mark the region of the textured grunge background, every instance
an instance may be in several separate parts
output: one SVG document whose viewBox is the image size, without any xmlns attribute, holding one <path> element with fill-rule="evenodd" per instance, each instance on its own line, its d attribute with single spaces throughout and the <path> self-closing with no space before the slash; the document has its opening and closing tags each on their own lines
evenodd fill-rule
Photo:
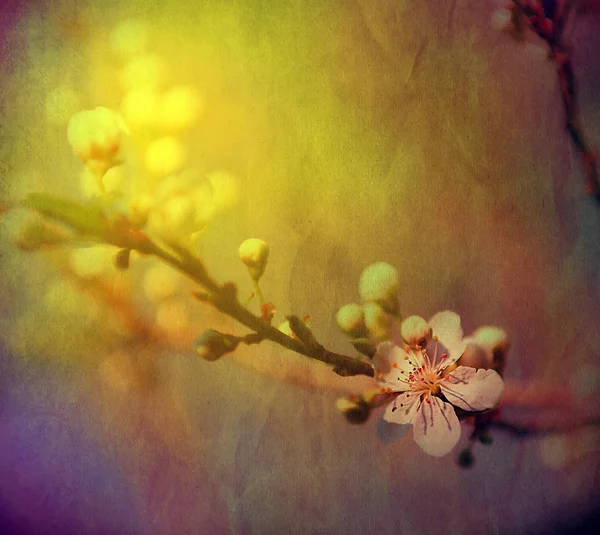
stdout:
<svg viewBox="0 0 600 535">
<path fill-rule="evenodd" d="M 0 86 L 0 161 L 2 197 L 9 202 L 34 189 L 76 194 L 79 167 L 66 142 L 65 129 L 45 119 L 48 93 L 65 83 L 79 94 L 81 107 L 116 106 L 118 74 L 106 42 L 116 23 L 133 17 L 148 22 L 151 50 L 166 61 L 169 82 L 194 84 L 204 95 L 207 107 L 198 127 L 185 140 L 191 160 L 231 171 L 239 180 L 239 205 L 212 224 L 200 244 L 210 270 L 221 280 L 236 280 L 244 292 L 251 289 L 235 254 L 244 237 L 259 236 L 271 245 L 271 260 L 262 287 L 282 313 L 311 314 L 314 333 L 331 349 L 350 351 L 332 319 L 338 307 L 357 298 L 357 277 L 368 263 L 384 259 L 399 268 L 402 312 L 427 317 L 448 307 L 460 313 L 467 334 L 481 324 L 498 324 L 508 331 L 513 344 L 505 378 L 512 386 L 543 384 L 573 388 L 592 405 L 598 397 L 600 211 L 585 195 L 582 171 L 563 128 L 563 111 L 554 67 L 536 42 L 519 43 L 489 26 L 495 4 L 477 0 L 374 0 L 46 1 L 2 3 Z M 544 533 L 576 526 L 598 506 L 598 433 L 581 432 L 557 439 L 519 441 L 498 435 L 493 446 L 477 450 L 477 465 L 469 472 L 458 471 L 453 458 L 428 458 L 409 438 L 388 446 L 377 442 L 374 417 L 365 426 L 351 427 L 333 408 L 339 394 L 365 386 L 364 380 L 335 378 L 329 370 L 268 344 L 240 349 L 235 356 L 213 364 L 194 358 L 191 336 L 171 351 L 124 342 L 108 312 L 89 295 L 85 306 L 61 287 L 61 254 L 20 253 L 1 237 L 0 346 L 0 531 L 19 533 L 124 533 L 481 534 Z M 600 18 L 592 14 L 578 20 L 573 33 L 573 60 L 580 83 L 581 112 L 592 144 L 600 148 Z M 235 331 L 233 322 L 195 304 L 194 334 L 209 326 Z M 117 294 L 140 295 L 134 273 L 120 275 Z"/>
</svg>

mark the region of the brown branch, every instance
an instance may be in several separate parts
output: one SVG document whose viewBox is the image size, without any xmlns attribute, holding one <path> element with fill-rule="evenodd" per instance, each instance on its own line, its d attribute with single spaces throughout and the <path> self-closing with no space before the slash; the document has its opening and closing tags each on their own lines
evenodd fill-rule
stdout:
<svg viewBox="0 0 600 535">
<path fill-rule="evenodd" d="M 577 102 L 577 91 L 576 82 L 569 51 L 563 39 L 567 22 L 574 9 L 570 3 L 556 2 L 547 14 L 538 0 L 512 0 L 514 12 L 513 21 L 520 21 L 520 15 L 526 16 L 530 29 L 546 42 L 549 48 L 551 57 L 557 64 L 557 69 L 566 122 L 565 126 L 574 145 L 580 156 L 586 177 L 586 186 L 588 193 L 600 203 L 600 180 L 597 163 L 597 156 L 586 140 L 580 118 Z"/>
<path fill-rule="evenodd" d="M 354 358 L 329 351 L 322 346 L 309 347 L 298 340 L 290 337 L 252 313 L 238 301 L 235 286 L 229 282 L 221 285 L 211 278 L 200 260 L 184 249 L 172 244 L 167 244 L 176 252 L 173 254 L 155 244 L 148 236 L 138 229 L 129 226 L 127 221 L 121 219 L 108 237 L 110 242 L 120 247 L 139 251 L 140 253 L 156 256 L 182 273 L 205 289 L 208 293 L 206 299 L 216 308 L 253 331 L 263 339 L 269 340 L 295 352 L 333 366 L 334 372 L 341 376 L 367 375 L 372 377 L 374 373 L 370 363 Z"/>
</svg>

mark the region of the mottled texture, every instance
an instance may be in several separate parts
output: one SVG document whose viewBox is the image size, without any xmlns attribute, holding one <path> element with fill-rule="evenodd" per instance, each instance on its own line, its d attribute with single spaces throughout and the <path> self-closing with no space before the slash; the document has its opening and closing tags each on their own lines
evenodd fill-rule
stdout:
<svg viewBox="0 0 600 535">
<path fill-rule="evenodd" d="M 209 168 L 228 169 L 240 177 L 240 206 L 208 228 L 200 244 L 208 266 L 219 279 L 239 281 L 241 295 L 252 291 L 245 267 L 237 259 L 237 247 L 247 237 L 259 237 L 270 245 L 270 259 L 260 285 L 281 313 L 310 314 L 314 335 L 333 350 L 351 352 L 334 321 L 339 306 L 357 300 L 359 274 L 368 263 L 384 260 L 399 269 L 401 312 L 428 318 L 438 310 L 457 310 L 467 335 L 484 323 L 503 327 L 512 342 L 505 379 L 574 385 L 579 371 L 597 362 L 600 341 L 596 322 L 600 305 L 600 212 L 583 191 L 584 179 L 563 127 L 562 107 L 554 68 L 543 52 L 489 29 L 493 3 L 473 0 L 317 0 L 304 2 L 283 0 L 90 2 L 30 2 L 2 12 L 0 100 L 2 199 L 16 199 L 32 190 L 75 192 L 81 165 L 70 152 L 64 128 L 46 123 L 44 105 L 47 93 L 64 82 L 80 93 L 82 107 L 116 106 L 119 82 L 106 40 L 115 23 L 132 16 L 148 20 L 153 51 L 165 58 L 174 83 L 192 83 L 208 103 L 200 124 L 185 140 L 191 154 Z M 478 448 L 474 470 L 461 473 L 450 458 L 431 459 L 411 439 L 383 445 L 376 437 L 377 415 L 364 426 L 350 426 L 333 406 L 340 392 L 364 385 L 366 380 L 337 378 L 325 367 L 267 344 L 240 348 L 236 355 L 211 364 L 194 357 L 191 336 L 176 353 L 123 342 L 108 311 L 68 300 L 63 286 L 49 308 L 45 287 L 61 275 L 60 253 L 25 255 L 14 250 L 1 235 L 0 506 L 6 524 L 26 533 L 274 533 L 482 534 L 539 533 L 559 521 L 571 521 L 598 505 L 596 445 L 563 468 L 549 468 L 541 461 L 538 441 L 520 442 L 499 434 L 493 446 Z M 592 144 L 600 147 L 600 89 L 598 17 L 579 20 L 574 33 L 574 62 L 580 81 L 582 115 Z M 236 331 L 233 322 L 197 303 L 194 330 Z M 127 273 L 114 276 L 116 292 L 140 292 L 140 282 Z M 597 399 L 598 382 L 589 398 Z"/>
</svg>

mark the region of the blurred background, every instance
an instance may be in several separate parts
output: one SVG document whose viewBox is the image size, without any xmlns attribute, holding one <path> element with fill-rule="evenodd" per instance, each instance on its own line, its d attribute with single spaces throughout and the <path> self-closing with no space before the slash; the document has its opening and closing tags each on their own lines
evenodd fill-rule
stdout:
<svg viewBox="0 0 600 535">
<path fill-rule="evenodd" d="M 554 65 L 535 38 L 520 42 L 491 26 L 497 3 L 471 0 L 168 1 L 40 1 L 2 3 L 0 49 L 0 181 L 2 203 L 13 203 L 31 191 L 54 192 L 83 200 L 99 193 L 66 142 L 66 125 L 73 112 L 102 105 L 121 111 L 132 131 L 125 164 L 106 175 L 107 188 L 134 197 L 174 173 L 186 173 L 211 186 L 211 219 L 196 244 L 211 273 L 221 281 L 235 280 L 241 296 L 251 295 L 252 283 L 237 256 L 238 245 L 248 237 L 262 237 L 271 247 L 270 262 L 261 283 L 265 297 L 277 306 L 276 324 L 287 314 L 310 314 L 313 333 L 330 349 L 353 354 L 333 320 L 340 305 L 358 300 L 357 281 L 364 266 L 383 259 L 399 269 L 401 312 L 427 317 L 448 308 L 460 313 L 466 335 L 485 323 L 504 327 L 513 342 L 505 374 L 513 406 L 549 403 L 560 406 L 561 398 L 541 401 L 535 395 L 547 386 L 571 393 L 593 412 L 599 392 L 600 211 L 586 195 L 580 162 L 563 127 L 563 109 Z M 337 397 L 372 386 L 368 379 L 336 377 L 328 368 L 268 343 L 244 348 L 214 364 L 194 355 L 193 339 L 207 328 L 242 334 L 235 322 L 190 298 L 191 284 L 151 259 L 133 256 L 130 271 L 114 269 L 114 249 L 99 246 L 29 253 L 20 251 L 0 232 L 0 531 L 7 533 L 257 533 L 505 534 L 583 532 L 599 506 L 597 428 L 523 441 L 497 434 L 494 445 L 476 449 L 476 466 L 461 472 L 453 455 L 439 459 L 426 456 L 409 437 L 387 446 L 376 440 L 376 414 L 363 426 L 350 426 L 334 407 Z M 600 147 L 600 38 L 598 13 L 577 17 L 572 32 L 574 65 L 579 82 L 581 114 L 592 146 Z M 520 408 L 521 421 L 535 421 L 536 411 Z"/>
</svg>

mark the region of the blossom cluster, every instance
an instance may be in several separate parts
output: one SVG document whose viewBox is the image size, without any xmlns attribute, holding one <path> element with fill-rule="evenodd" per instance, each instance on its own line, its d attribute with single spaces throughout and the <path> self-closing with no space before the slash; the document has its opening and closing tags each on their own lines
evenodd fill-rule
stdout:
<svg viewBox="0 0 600 535">
<path fill-rule="evenodd" d="M 120 80 L 121 100 L 112 107 L 102 105 L 74 113 L 67 124 L 67 136 L 74 153 L 85 165 L 80 182 L 85 196 L 100 195 L 111 202 L 111 207 L 125 213 L 131 222 L 145 229 L 153 237 L 167 243 L 191 244 L 211 219 L 222 210 L 230 208 L 236 201 L 236 179 L 226 171 L 205 169 L 204 164 L 183 144 L 183 139 L 201 125 L 200 121 L 206 105 L 201 94 L 192 86 L 180 84 L 165 87 L 168 69 L 166 63 L 157 55 L 147 50 L 149 41 L 148 28 L 140 21 L 124 21 L 113 30 L 108 41 L 113 52 L 125 64 L 113 79 Z"/>
<path fill-rule="evenodd" d="M 468 337 L 464 337 L 459 315 L 451 311 L 440 312 L 427 321 L 419 316 L 409 316 L 401 322 L 397 298 L 398 276 L 389 264 L 377 263 L 366 268 L 360 279 L 360 297 L 386 304 L 393 313 L 386 316 L 388 339 L 377 343 L 375 352 L 371 355 L 375 379 L 387 406 L 378 425 L 378 433 L 383 442 L 390 442 L 402 436 L 412 428 L 415 441 L 427 453 L 434 456 L 443 456 L 450 452 L 460 439 L 461 427 L 457 412 L 464 411 L 475 413 L 492 409 L 498 405 L 505 385 L 501 377 L 504 366 L 504 359 L 509 346 L 508 337 L 501 328 L 489 326 L 481 327 Z M 374 332 L 367 327 L 361 305 L 353 304 L 341 308 L 337 316 L 338 324 L 349 336 L 366 335 L 375 340 L 382 334 L 379 330 Z M 338 403 L 338 408 L 348 414 L 363 410 L 364 396 L 360 401 L 348 400 Z"/>
</svg>

